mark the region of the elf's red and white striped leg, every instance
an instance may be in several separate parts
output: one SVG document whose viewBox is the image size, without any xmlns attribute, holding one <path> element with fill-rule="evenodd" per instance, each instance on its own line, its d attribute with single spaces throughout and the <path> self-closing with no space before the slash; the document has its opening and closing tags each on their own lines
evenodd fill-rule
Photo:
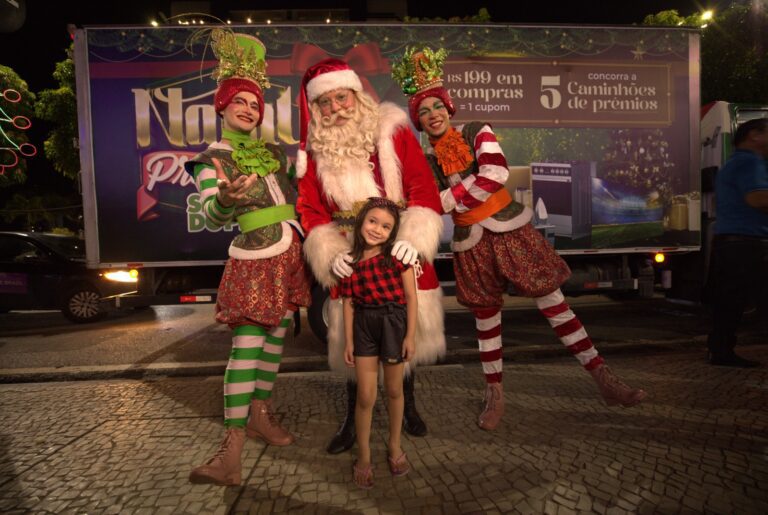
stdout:
<svg viewBox="0 0 768 515">
<path fill-rule="evenodd" d="M 538 308 L 546 318 L 555 331 L 560 340 L 586 370 L 590 373 L 597 384 L 606 404 L 610 406 L 620 404 L 624 407 L 634 406 L 647 397 L 646 392 L 641 389 L 634 389 L 624 383 L 604 364 L 604 360 L 598 353 L 582 324 L 567 304 L 560 288 L 548 294 L 534 299 Z"/>
<path fill-rule="evenodd" d="M 484 396 L 485 407 L 478 420 L 479 427 L 486 430 L 492 430 L 497 427 L 503 415 L 504 411 L 502 380 L 502 368 L 501 313 L 499 308 L 482 308 L 472 309 L 475 317 L 481 361 L 487 384 Z"/>
</svg>

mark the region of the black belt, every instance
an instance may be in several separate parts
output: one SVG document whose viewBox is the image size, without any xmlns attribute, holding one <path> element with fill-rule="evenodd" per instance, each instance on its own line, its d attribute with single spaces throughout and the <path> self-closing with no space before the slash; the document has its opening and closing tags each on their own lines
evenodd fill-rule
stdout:
<svg viewBox="0 0 768 515">
<path fill-rule="evenodd" d="M 383 304 L 355 304 L 354 307 L 356 309 L 368 311 L 386 311 L 387 313 L 391 313 L 395 311 L 400 309 L 405 310 L 406 306 L 402 304 L 393 302 L 387 302 Z"/>
</svg>

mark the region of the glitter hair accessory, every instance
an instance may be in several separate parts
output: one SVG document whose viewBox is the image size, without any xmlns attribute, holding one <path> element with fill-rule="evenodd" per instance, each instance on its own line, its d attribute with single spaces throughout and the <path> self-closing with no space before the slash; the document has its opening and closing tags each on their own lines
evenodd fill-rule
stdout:
<svg viewBox="0 0 768 515">
<path fill-rule="evenodd" d="M 426 46 L 420 50 L 415 47 L 407 47 L 403 55 L 392 59 L 392 78 L 398 83 L 405 94 L 410 96 L 425 90 L 437 87 L 442 87 L 443 65 L 448 54 L 447 50 L 442 48 L 436 51 Z"/>
<path fill-rule="evenodd" d="M 190 44 L 207 37 L 206 49 L 209 44 L 219 62 L 211 75 L 217 82 L 218 86 L 214 96 L 214 107 L 217 113 L 221 113 L 229 105 L 236 94 L 241 91 L 247 91 L 254 94 L 257 98 L 260 116 L 257 125 L 261 125 L 263 120 L 264 104 L 263 90 L 270 87 L 266 72 L 266 49 L 262 42 L 257 38 L 248 34 L 236 33 L 226 27 L 200 30 L 190 38 Z"/>
<path fill-rule="evenodd" d="M 368 209 L 375 208 L 390 209 L 394 211 L 399 213 L 405 209 L 395 202 L 389 199 L 382 197 L 369 197 L 367 200 L 366 206 Z"/>
<path fill-rule="evenodd" d="M 266 74 L 266 48 L 258 38 L 247 34 L 235 33 L 230 30 L 217 28 L 211 31 L 211 47 L 219 63 L 211 76 L 219 83 L 231 78 L 238 78 L 249 79 L 257 83 L 262 90 L 271 87 Z"/>
<path fill-rule="evenodd" d="M 410 118 L 417 130 L 423 130 L 419 121 L 418 110 L 420 104 L 425 98 L 434 97 L 441 99 L 451 116 L 455 115 L 455 107 L 446 88 L 443 87 L 443 66 L 448 54 L 448 50 L 442 49 L 435 51 L 428 47 L 423 47 L 420 51 L 415 47 L 407 47 L 403 55 L 393 59 L 391 76 L 400 86 L 404 94 L 409 97 L 408 105 Z"/>
</svg>

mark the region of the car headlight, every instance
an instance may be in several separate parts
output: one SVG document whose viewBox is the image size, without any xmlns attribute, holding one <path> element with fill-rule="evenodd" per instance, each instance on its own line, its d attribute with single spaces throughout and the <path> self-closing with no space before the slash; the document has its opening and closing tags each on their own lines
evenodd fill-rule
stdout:
<svg viewBox="0 0 768 515">
<path fill-rule="evenodd" d="M 104 272 L 103 277 L 112 281 L 126 283 L 134 283 L 138 282 L 138 270 L 134 269 L 129 270 L 121 270 L 108 272 Z"/>
</svg>

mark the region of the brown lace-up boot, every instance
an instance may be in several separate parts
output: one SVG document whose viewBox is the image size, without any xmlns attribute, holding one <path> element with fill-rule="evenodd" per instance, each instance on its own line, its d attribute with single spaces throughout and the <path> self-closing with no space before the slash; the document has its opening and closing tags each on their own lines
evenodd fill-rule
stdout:
<svg viewBox="0 0 768 515">
<path fill-rule="evenodd" d="M 246 427 L 246 433 L 249 438 L 259 438 L 269 444 L 277 446 L 286 446 L 291 444 L 295 441 L 293 435 L 280 425 L 272 412 L 270 401 L 254 399 L 251 402 L 250 415 Z"/>
<path fill-rule="evenodd" d="M 195 484 L 215 484 L 221 486 L 238 486 L 241 482 L 241 455 L 245 440 L 245 431 L 241 428 L 230 428 L 226 430 L 225 436 L 217 452 L 204 464 L 193 469 L 190 474 L 189 481 Z"/>
<path fill-rule="evenodd" d="M 647 393 L 641 389 L 635 389 L 630 387 L 624 383 L 605 365 L 601 365 L 589 372 L 597 384 L 601 394 L 608 406 L 614 406 L 619 404 L 624 407 L 630 407 L 638 404 L 647 397 Z"/>
<path fill-rule="evenodd" d="M 487 383 L 484 397 L 485 407 L 478 420 L 478 424 L 481 429 L 492 431 L 497 427 L 503 415 L 504 411 L 503 389 L 501 382 Z"/>
</svg>

